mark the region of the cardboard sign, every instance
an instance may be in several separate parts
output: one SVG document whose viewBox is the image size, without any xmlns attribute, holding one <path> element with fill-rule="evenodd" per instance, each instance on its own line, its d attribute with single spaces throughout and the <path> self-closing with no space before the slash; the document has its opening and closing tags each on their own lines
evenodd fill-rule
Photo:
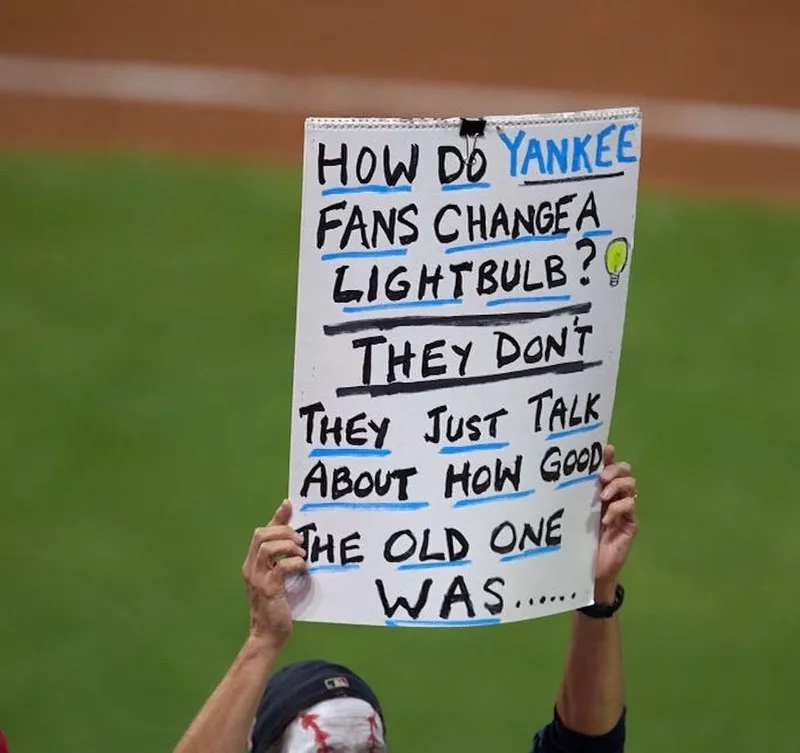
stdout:
<svg viewBox="0 0 800 753">
<path fill-rule="evenodd" d="M 306 126 L 289 491 L 296 512 L 292 523 L 304 535 L 311 573 L 290 584 L 297 620 L 378 625 L 473 626 L 535 618 L 592 604 L 599 510 L 597 478 L 612 415 L 633 246 L 642 122 L 637 108 L 552 115 L 441 120 L 308 120 Z"/>
</svg>

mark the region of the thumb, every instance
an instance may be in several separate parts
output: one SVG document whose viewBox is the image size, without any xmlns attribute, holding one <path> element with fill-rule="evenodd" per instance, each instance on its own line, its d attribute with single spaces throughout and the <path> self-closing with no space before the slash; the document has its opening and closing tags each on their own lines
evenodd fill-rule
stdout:
<svg viewBox="0 0 800 753">
<path fill-rule="evenodd" d="M 291 503 L 288 499 L 284 499 L 276 510 L 270 523 L 272 525 L 287 525 L 292 517 L 292 507 Z"/>
<path fill-rule="evenodd" d="M 615 459 L 615 448 L 612 444 L 607 444 L 603 449 L 603 462 L 604 466 L 607 466 L 613 464 Z"/>
</svg>

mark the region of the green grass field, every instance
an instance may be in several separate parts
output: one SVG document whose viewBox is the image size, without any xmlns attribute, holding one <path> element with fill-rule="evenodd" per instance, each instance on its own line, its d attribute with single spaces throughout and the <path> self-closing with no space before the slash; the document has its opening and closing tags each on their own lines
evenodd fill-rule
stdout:
<svg viewBox="0 0 800 753">
<path fill-rule="evenodd" d="M 267 519 L 286 487 L 300 181 L 298 173 L 142 158 L 72 157 L 0 155 L 0 511 L 0 721 L 14 753 L 136 751 L 169 751 L 230 662 L 246 632 L 247 618 L 240 568 L 252 528 Z M 624 579 L 629 594 L 624 611 L 630 711 L 630 750 L 642 753 L 796 751 L 795 712 L 800 628 L 796 581 L 800 568 L 800 482 L 793 466 L 800 454 L 800 357 L 797 304 L 800 287 L 800 215 L 795 211 L 644 195 L 640 203 L 623 357 L 612 438 L 639 476 L 642 531 Z M 318 654 L 351 664 L 372 682 L 386 705 L 394 751 L 414 753 L 524 753 L 534 729 L 549 718 L 559 678 L 568 622 L 564 616 L 523 624 L 468 630 L 394 630 L 298 625 L 285 660 Z"/>
</svg>

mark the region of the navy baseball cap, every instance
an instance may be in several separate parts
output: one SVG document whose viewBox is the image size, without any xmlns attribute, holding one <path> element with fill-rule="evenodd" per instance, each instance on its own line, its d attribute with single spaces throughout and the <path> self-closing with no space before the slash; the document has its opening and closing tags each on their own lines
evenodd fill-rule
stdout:
<svg viewBox="0 0 800 753">
<path fill-rule="evenodd" d="M 377 712 L 385 731 L 386 724 L 381 707 L 376 695 L 363 679 L 347 667 L 318 659 L 297 662 L 283 667 L 270 678 L 258 707 L 251 735 L 250 748 L 251 753 L 265 753 L 281 739 L 286 729 L 300 714 L 322 702 L 338 698 L 353 698 L 365 701 Z"/>
</svg>

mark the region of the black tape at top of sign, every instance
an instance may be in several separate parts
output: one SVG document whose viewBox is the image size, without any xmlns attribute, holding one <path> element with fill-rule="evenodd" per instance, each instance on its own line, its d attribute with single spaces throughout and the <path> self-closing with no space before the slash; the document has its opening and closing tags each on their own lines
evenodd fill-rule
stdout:
<svg viewBox="0 0 800 753">
<path fill-rule="evenodd" d="M 461 122 L 459 130 L 460 137 L 464 138 L 466 143 L 466 150 L 465 159 L 468 164 L 472 165 L 473 153 L 476 147 L 477 139 L 484 136 L 487 122 L 485 118 L 461 118 Z M 470 137 L 473 141 L 470 147 Z"/>
<path fill-rule="evenodd" d="M 486 118 L 461 118 L 461 123 L 459 133 L 460 136 L 465 138 L 470 136 L 477 137 L 481 137 L 485 135 L 486 122 Z"/>
</svg>

